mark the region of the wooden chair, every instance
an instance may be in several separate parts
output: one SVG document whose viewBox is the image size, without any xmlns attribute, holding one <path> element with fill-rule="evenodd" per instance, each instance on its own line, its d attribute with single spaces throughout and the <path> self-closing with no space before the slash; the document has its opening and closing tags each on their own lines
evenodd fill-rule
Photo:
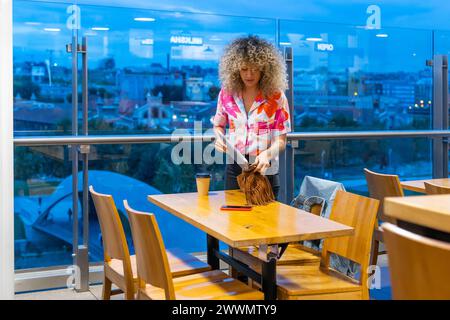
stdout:
<svg viewBox="0 0 450 320">
<path fill-rule="evenodd" d="M 324 240 L 321 256 L 321 267 L 311 266 L 277 266 L 277 275 L 278 295 L 279 299 L 369 299 L 368 282 L 368 272 L 372 239 L 379 202 L 377 200 L 338 190 L 331 210 L 330 219 L 354 228 L 354 236 L 328 238 Z M 361 266 L 360 277 L 359 281 L 351 278 L 329 267 L 331 253 L 333 253 L 357 263 Z"/>
<path fill-rule="evenodd" d="M 263 299 L 263 294 L 253 289 L 241 282 L 229 277 L 224 273 L 219 270 L 215 270 L 177 278 L 173 279 L 170 266 L 163 241 L 154 215 L 148 213 L 136 211 L 130 208 L 125 199 L 124 205 L 128 214 L 132 231 L 133 241 L 135 245 L 137 265 L 137 272 L 139 280 L 138 299 L 165 300 L 186 299 L 193 300 L 221 299 L 258 300 Z"/>
<path fill-rule="evenodd" d="M 396 223 L 393 219 L 385 216 L 383 213 L 383 202 L 385 197 L 403 197 L 404 193 L 397 175 L 383 174 L 376 173 L 365 168 L 364 170 L 370 196 L 370 197 L 378 200 L 381 202 L 377 216 L 377 220 L 375 227 L 371 258 L 371 265 L 377 265 L 378 255 L 382 254 L 386 254 L 386 251 L 380 252 L 379 247 L 380 243 L 383 242 L 383 236 L 381 228 L 379 227 L 378 220 Z"/>
<path fill-rule="evenodd" d="M 298 243 L 293 243 L 288 245 L 285 251 L 277 262 L 277 265 L 306 265 L 319 266 L 320 262 L 320 251 L 318 251 Z M 258 256 L 258 247 L 254 246 L 247 246 L 249 247 L 234 248 L 230 248 L 230 253 L 233 257 L 259 271 L 260 267 L 260 262 Z M 311 213 L 319 216 L 322 211 L 323 205 L 315 205 L 311 206 Z M 237 275 L 233 269 L 232 274 L 236 279 Z"/>
<path fill-rule="evenodd" d="M 422 300 L 429 299 L 437 300 L 442 299 L 450 299 L 450 254 L 450 244 L 448 243 L 428 238 L 400 228 L 394 225 L 385 222 L 382 226 L 384 233 L 385 244 L 388 250 L 389 264 L 393 299 L 398 299 L 413 300 L 418 299 Z"/>
<path fill-rule="evenodd" d="M 91 185 L 89 188 L 96 210 L 101 230 L 104 253 L 104 278 L 102 298 L 109 301 L 111 294 L 124 293 L 127 300 L 134 299 L 137 284 L 136 263 L 136 259 L 135 255 L 130 256 L 128 247 L 123 227 L 116 207 L 113 199 L 111 195 L 101 194 L 96 192 Z M 169 260 L 172 270 L 172 276 L 176 277 L 205 271 L 210 269 L 210 267 L 196 258 L 182 252 L 177 251 L 175 252 L 168 252 Z M 121 290 L 111 290 L 112 282 Z"/>
<path fill-rule="evenodd" d="M 426 194 L 430 195 L 445 194 L 450 194 L 450 187 L 441 186 L 433 184 L 428 182 L 424 182 L 426 193 Z"/>
</svg>

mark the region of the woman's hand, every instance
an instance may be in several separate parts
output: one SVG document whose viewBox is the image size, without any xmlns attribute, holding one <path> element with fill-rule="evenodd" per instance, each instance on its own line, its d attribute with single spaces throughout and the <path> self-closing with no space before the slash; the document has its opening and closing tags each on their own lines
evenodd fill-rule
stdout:
<svg viewBox="0 0 450 320">
<path fill-rule="evenodd" d="M 268 150 L 265 150 L 258 155 L 255 160 L 254 165 L 256 165 L 256 169 L 254 169 L 262 174 L 270 167 L 270 159 Z"/>
<path fill-rule="evenodd" d="M 214 127 L 215 137 L 215 149 L 220 152 L 225 153 L 226 153 L 226 145 L 224 140 L 219 134 L 217 131 L 217 130 L 221 130 L 222 136 L 224 135 L 223 129 L 216 127 L 215 129 Z"/>
</svg>

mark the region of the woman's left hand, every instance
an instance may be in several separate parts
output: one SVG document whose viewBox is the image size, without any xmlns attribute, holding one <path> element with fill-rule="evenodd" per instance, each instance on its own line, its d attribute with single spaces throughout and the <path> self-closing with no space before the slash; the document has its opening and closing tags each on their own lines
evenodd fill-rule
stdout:
<svg viewBox="0 0 450 320">
<path fill-rule="evenodd" d="M 267 150 L 265 150 L 258 155 L 255 160 L 254 165 L 256 165 L 256 171 L 260 172 L 262 175 L 270 166 L 270 160 L 269 155 Z"/>
</svg>

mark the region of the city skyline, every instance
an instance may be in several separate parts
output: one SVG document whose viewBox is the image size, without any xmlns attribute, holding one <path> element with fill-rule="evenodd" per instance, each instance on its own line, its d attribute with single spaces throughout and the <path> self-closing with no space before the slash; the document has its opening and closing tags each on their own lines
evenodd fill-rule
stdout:
<svg viewBox="0 0 450 320">
<path fill-rule="evenodd" d="M 156 62 L 165 65 L 169 60 L 172 65 L 180 65 L 188 63 L 199 63 L 205 66 L 217 66 L 219 58 L 225 46 L 236 37 L 252 33 L 257 34 L 275 44 L 277 36 L 277 22 L 273 19 L 234 17 L 209 14 L 187 13 L 111 7 L 80 6 L 79 19 L 79 42 L 84 34 L 88 36 L 89 54 L 89 61 L 96 63 L 103 58 L 114 57 L 118 66 L 143 66 Z M 364 28 L 365 20 L 358 24 L 328 23 L 304 21 L 281 20 L 278 44 L 292 46 L 298 65 L 305 65 L 305 54 L 311 56 L 313 51 L 317 51 L 327 46 L 333 50 L 322 49 L 320 53 L 315 52 L 315 56 L 338 68 L 346 65 L 358 69 L 370 68 L 380 71 L 420 70 L 434 53 L 446 53 L 450 47 L 450 33 L 442 32 L 433 33 L 429 30 L 423 30 L 383 27 L 377 31 Z M 32 57 L 43 60 L 52 58 L 57 64 L 70 66 L 70 55 L 65 52 L 65 45 L 71 41 L 72 31 L 68 27 L 71 15 L 66 4 L 27 2 L 25 7 L 19 0 L 16 5 L 22 7 L 14 13 L 14 35 L 15 59 L 26 60 Z M 195 44 L 177 43 L 171 40 L 180 36 L 201 40 Z M 108 10 L 108 15 L 102 15 L 104 10 Z M 350 63 L 353 55 L 357 60 Z M 143 20 L 135 21 L 140 18 L 147 18 Z"/>
</svg>

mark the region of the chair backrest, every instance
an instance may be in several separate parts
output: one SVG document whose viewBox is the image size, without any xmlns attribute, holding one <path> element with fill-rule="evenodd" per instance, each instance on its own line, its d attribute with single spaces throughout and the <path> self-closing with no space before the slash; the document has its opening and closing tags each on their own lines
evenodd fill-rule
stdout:
<svg viewBox="0 0 450 320">
<path fill-rule="evenodd" d="M 103 194 L 96 192 L 92 186 L 90 186 L 89 190 L 92 197 L 97 214 L 101 230 L 105 260 L 116 259 L 130 261 L 129 250 L 121 220 L 113 199 L 111 195 Z"/>
<path fill-rule="evenodd" d="M 323 265 L 327 267 L 329 266 L 330 253 L 333 253 L 357 263 L 361 265 L 361 281 L 366 280 L 367 270 L 369 264 L 372 240 L 373 233 L 379 204 L 378 200 L 365 197 L 340 190 L 338 190 L 331 210 L 330 219 L 332 220 L 354 228 L 354 232 L 353 236 L 329 238 L 325 239 L 323 244 L 322 255 Z"/>
<path fill-rule="evenodd" d="M 450 187 L 441 186 L 433 184 L 428 182 L 424 182 L 426 193 L 427 194 L 431 195 L 442 194 L 450 194 Z"/>
<path fill-rule="evenodd" d="M 175 293 L 173 285 L 172 277 L 166 251 L 160 231 L 155 217 L 153 214 L 137 211 L 131 208 L 126 200 L 124 200 L 124 205 L 128 215 L 132 232 L 133 241 L 136 255 L 137 273 L 142 287 L 142 281 L 147 284 L 163 289 L 167 300 L 175 300 Z"/>
<path fill-rule="evenodd" d="M 391 277 L 392 293 L 394 299 L 450 299 L 450 254 L 450 244 L 445 242 L 427 238 L 403 229 L 389 223 L 385 223 L 381 226 L 384 232 L 384 238 L 388 253 L 389 265 Z"/>
<path fill-rule="evenodd" d="M 382 174 L 371 171 L 366 168 L 364 170 L 369 192 L 371 198 L 378 199 L 381 203 L 378 213 L 378 218 L 385 221 L 390 219 L 383 215 L 383 203 L 385 197 L 400 197 L 404 196 L 404 193 L 400 183 L 399 177 L 396 175 L 386 174 Z"/>
</svg>

